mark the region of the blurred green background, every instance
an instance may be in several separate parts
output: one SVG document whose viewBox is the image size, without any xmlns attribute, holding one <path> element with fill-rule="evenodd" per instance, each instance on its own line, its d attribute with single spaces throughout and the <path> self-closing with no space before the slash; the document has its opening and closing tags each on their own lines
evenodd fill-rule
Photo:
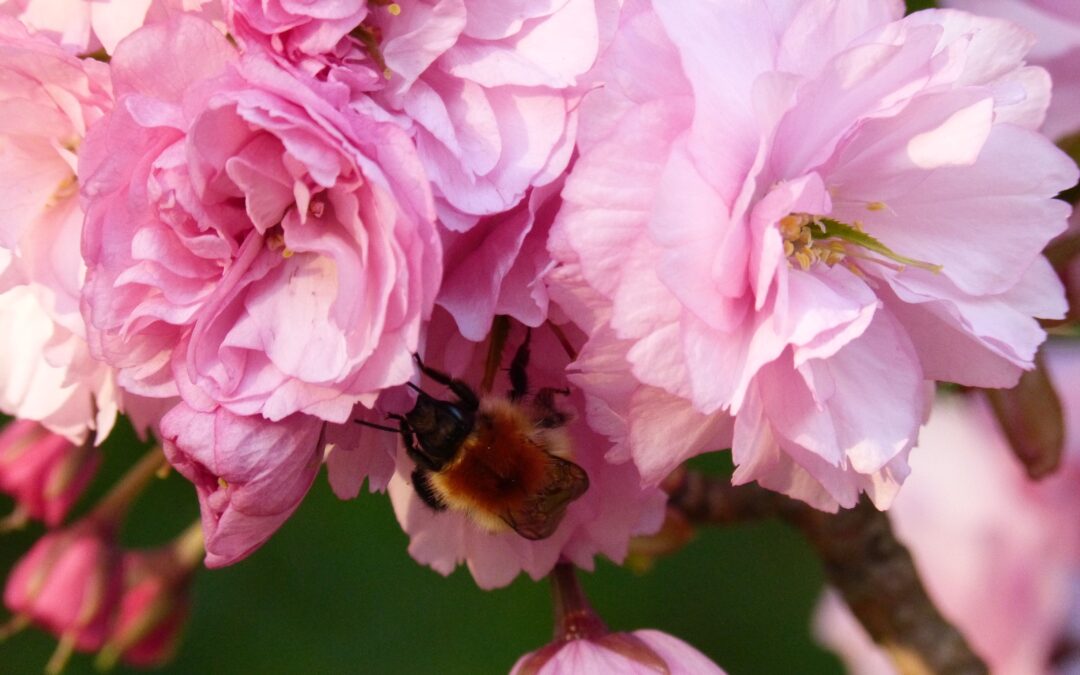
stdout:
<svg viewBox="0 0 1080 675">
<path fill-rule="evenodd" d="M 366 494 L 346 503 L 335 499 L 322 475 L 299 510 L 263 548 L 245 562 L 222 570 L 202 571 L 195 581 L 192 616 L 177 660 L 156 672 L 189 674 L 400 673 L 477 674 L 506 672 L 520 655 L 546 644 L 552 633 L 548 585 L 521 578 L 505 590 L 479 591 L 464 569 L 446 578 L 416 564 L 406 553 L 407 540 L 395 521 L 387 496 Z M 820 566 L 798 534 L 775 522 L 767 522 L 728 528 L 702 530 L 690 545 L 642 576 L 600 560 L 596 572 L 582 575 L 589 596 L 611 628 L 630 630 L 649 627 L 667 631 L 693 644 L 733 674 L 779 673 L 841 674 L 840 662 L 814 645 L 809 633 L 809 618 L 823 580 Z M 130 547 L 164 543 L 198 516 L 192 486 L 175 474 L 156 482 L 140 501 L 122 537 Z M 0 673 L 40 673 L 56 644 L 52 637 L 31 628 L 0 646 Z M 141 454 L 141 446 L 125 426 L 106 443 L 106 463 L 85 503 L 90 503 Z M 37 527 L 0 537 L 0 571 L 6 572 L 42 531 Z M 66 671 L 73 675 L 95 672 L 88 656 L 76 654 Z M 934 5 L 931 0 L 908 1 L 911 11 Z M 0 498 L 0 515 L 11 509 L 10 501 Z M 137 672 L 119 666 L 114 673 Z"/>
<path fill-rule="evenodd" d="M 501 591 L 480 591 L 464 569 L 446 578 L 416 564 L 406 553 L 407 539 L 396 523 L 387 496 L 364 494 L 354 501 L 338 501 L 321 475 L 300 509 L 276 535 L 251 558 L 223 570 L 202 570 L 195 581 L 193 615 L 176 661 L 157 672 L 203 674 L 274 673 L 505 673 L 519 656 L 548 642 L 552 628 L 548 585 L 523 578 Z M 798 535 L 775 522 L 704 531 L 687 547 L 642 576 L 602 561 L 595 572 L 581 575 L 591 600 L 613 629 L 657 628 L 686 639 L 733 673 L 841 673 L 839 662 L 813 645 L 806 626 L 822 580 L 820 567 Z M 151 546 L 168 540 L 198 516 L 193 488 L 176 473 L 154 482 L 135 507 L 121 538 L 128 546 Z M 53 637 L 30 628 L 0 646 L 0 673 L 40 673 L 55 645 Z M 125 423 L 107 442 L 105 466 L 79 510 L 86 510 L 144 450 Z M 38 526 L 0 537 L 0 570 L 7 570 L 41 532 Z M 67 673 L 95 673 L 90 657 L 75 654 Z M 698 463 L 710 470 L 725 470 L 718 454 Z M 0 515 L 10 510 L 10 501 L 0 500 Z M 138 672 L 119 667 L 115 673 Z"/>
</svg>

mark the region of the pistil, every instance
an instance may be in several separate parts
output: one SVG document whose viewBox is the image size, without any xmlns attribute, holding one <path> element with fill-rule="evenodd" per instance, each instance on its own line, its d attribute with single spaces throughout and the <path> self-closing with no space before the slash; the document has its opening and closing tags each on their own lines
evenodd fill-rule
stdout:
<svg viewBox="0 0 1080 675">
<path fill-rule="evenodd" d="M 792 213 L 780 219 L 777 226 L 784 243 L 784 252 L 790 267 L 798 266 L 802 271 L 808 271 L 819 262 L 831 267 L 840 262 L 857 274 L 861 274 L 853 259 L 874 263 L 898 271 L 913 267 L 937 273 L 942 269 L 941 265 L 918 260 L 898 254 L 864 230 L 862 223 L 855 220 L 851 225 L 829 218 L 803 213 Z M 869 210 L 880 210 L 886 208 L 881 202 L 874 202 L 878 207 Z"/>
</svg>

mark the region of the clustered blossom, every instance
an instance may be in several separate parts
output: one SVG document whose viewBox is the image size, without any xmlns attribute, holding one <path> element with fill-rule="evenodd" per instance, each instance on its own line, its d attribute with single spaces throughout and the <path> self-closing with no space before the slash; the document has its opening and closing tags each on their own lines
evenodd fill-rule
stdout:
<svg viewBox="0 0 1080 675">
<path fill-rule="evenodd" d="M 239 415 L 259 414 L 273 421 L 301 411 L 337 422 L 346 421 L 355 402 L 407 379 L 412 371 L 411 354 L 419 348 L 420 321 L 430 312 L 440 274 L 439 249 L 427 185 L 407 137 L 396 125 L 335 108 L 331 90 L 322 91 L 257 55 L 239 57 L 223 35 L 206 23 L 185 16 L 176 22 L 149 26 L 120 45 L 112 60 L 117 110 L 91 132 L 80 158 L 80 174 L 88 205 L 83 250 L 89 269 L 84 294 L 88 330 L 95 354 L 118 369 L 122 385 L 147 397 L 181 396 L 187 405 L 206 412 L 219 405 Z"/>
<path fill-rule="evenodd" d="M 1045 336 L 1035 318 L 1062 318 L 1065 306 L 1060 283 L 1040 250 L 1065 228 L 1069 206 L 1051 198 L 1077 181 L 1076 165 L 1037 132 L 1049 98 L 1049 79 L 1041 69 L 1023 65 L 1032 36 L 1007 22 L 943 10 L 902 16 L 902 2 L 861 2 L 857 11 L 835 2 L 683 4 L 658 0 L 625 4 L 618 33 L 598 76 L 608 84 L 583 103 L 581 154 L 562 194 L 565 204 L 552 231 L 551 250 L 562 266 L 551 279 L 590 306 L 589 334 L 576 380 L 592 399 L 593 415 L 619 445 L 616 454 L 636 460 L 646 480 L 659 481 L 689 454 L 731 445 L 738 483 L 752 480 L 825 509 L 853 506 L 862 491 L 885 508 L 909 472 L 906 460 L 928 408 L 926 381 L 942 380 L 983 387 L 1012 386 Z M 675 453 L 655 442 L 672 434 L 692 440 Z M 710 56 L 715 44 L 727 45 L 727 59 Z M 994 50 L 994 60 L 976 58 Z"/>
<path fill-rule="evenodd" d="M 900 538 L 909 546 L 929 592 L 942 612 L 951 618 L 994 673 L 1068 673 L 1079 664 L 1080 616 L 1080 531 L 1075 526 L 1080 516 L 1080 494 L 1076 489 L 1080 474 L 1080 394 L 1072 384 L 1080 373 L 1080 352 L 1070 346 L 1055 345 L 1047 353 L 1048 367 L 1062 399 L 1068 433 L 1062 466 L 1056 474 L 1032 484 L 1013 457 L 984 399 L 951 395 L 939 401 L 912 457 L 913 475 L 889 512 Z M 841 655 L 853 673 L 872 675 L 896 672 L 835 595 L 827 594 L 820 603 L 815 621 L 818 638 Z M 964 471 L 967 479 L 959 486 L 954 478 L 957 471 Z"/>
<path fill-rule="evenodd" d="M 1063 286 L 1042 250 L 1065 229 L 1071 208 L 1054 197 L 1077 182 L 1076 165 L 1046 137 L 1072 133 L 1071 61 L 1080 39 L 1048 18 L 1080 20 L 1066 2 L 996 0 L 994 10 L 1048 36 L 1044 44 L 1012 22 L 946 9 L 905 14 L 901 0 L 0 0 L 0 411 L 20 419 L 0 439 L 0 488 L 17 496 L 21 510 L 57 528 L 93 473 L 96 451 L 120 411 L 160 441 L 167 461 L 196 488 L 203 533 L 174 568 L 148 565 L 169 555 L 119 555 L 113 531 L 91 517 L 47 534 L 13 574 L 6 599 L 16 612 L 107 660 L 158 663 L 176 642 L 195 547 L 209 566 L 229 565 L 255 552 L 297 509 L 323 466 L 339 497 L 386 489 L 415 559 L 446 575 L 463 563 L 484 588 L 506 585 L 522 572 L 540 579 L 562 562 L 590 570 L 599 554 L 621 563 L 633 537 L 659 530 L 665 513 L 664 478 L 694 454 L 731 448 L 737 484 L 753 481 L 826 510 L 853 506 L 864 492 L 883 509 L 897 496 L 939 380 L 975 387 L 1010 387 L 1032 364 L 1045 335 L 1039 321 L 1065 317 Z M 576 462 L 590 483 L 546 539 L 487 532 L 464 512 L 431 510 L 412 485 L 414 465 L 394 428 L 422 390 L 443 399 L 421 375 L 417 360 L 497 397 L 510 388 L 509 359 L 527 335 L 533 341 L 528 393 L 558 391 Z M 673 638 L 647 631 L 616 639 L 662 655 L 675 672 L 706 672 L 704 657 Z M 103 574 L 101 622 L 52 618 L 52 585 L 73 597 Z M 540 673 L 619 661 L 601 641 L 580 640 L 545 653 Z M 1064 84 L 1052 107 L 1048 72 Z"/>
<path fill-rule="evenodd" d="M 101 49 L 110 55 L 119 41 L 146 23 L 166 20 L 183 13 L 197 13 L 208 19 L 221 20 L 221 8 L 217 0 L 0 0 L 0 12 L 17 18 L 30 29 L 52 37 L 63 47 L 83 53 Z"/>
<path fill-rule="evenodd" d="M 0 410 L 7 414 L 36 421 L 79 444 L 96 428 L 99 440 L 108 434 L 117 410 L 119 397 L 110 368 L 90 357 L 80 310 L 80 294 L 86 270 L 78 249 L 84 214 L 78 198 L 77 155 L 89 127 L 100 119 L 112 106 L 110 75 L 104 63 L 76 58 L 42 35 L 29 33 L 21 23 L 0 16 L 0 105 L 4 122 L 0 130 L 0 274 L 0 320 L 6 328 L 0 334 Z"/>
</svg>

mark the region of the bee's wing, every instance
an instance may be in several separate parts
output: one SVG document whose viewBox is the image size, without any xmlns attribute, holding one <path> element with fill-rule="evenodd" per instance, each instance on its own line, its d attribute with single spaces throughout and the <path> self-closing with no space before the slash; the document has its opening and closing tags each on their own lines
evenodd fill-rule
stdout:
<svg viewBox="0 0 1080 675">
<path fill-rule="evenodd" d="M 543 479 L 544 487 L 520 505 L 508 507 L 500 515 L 503 521 L 523 537 L 530 540 L 540 540 L 552 535 L 562 520 L 568 505 L 583 494 L 589 488 L 589 480 L 585 471 L 575 463 L 553 455 L 546 455 L 547 461 Z"/>
</svg>

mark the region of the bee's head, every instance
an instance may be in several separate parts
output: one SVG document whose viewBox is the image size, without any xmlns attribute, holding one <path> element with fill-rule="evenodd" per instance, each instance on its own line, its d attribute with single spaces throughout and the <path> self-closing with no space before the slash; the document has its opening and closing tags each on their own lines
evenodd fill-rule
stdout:
<svg viewBox="0 0 1080 675">
<path fill-rule="evenodd" d="M 438 399 L 420 391 L 413 409 L 403 417 L 413 432 L 422 451 L 435 463 L 443 464 L 453 460 L 466 438 L 473 431 L 475 423 L 475 411 L 460 402 L 447 401 Z"/>
</svg>

